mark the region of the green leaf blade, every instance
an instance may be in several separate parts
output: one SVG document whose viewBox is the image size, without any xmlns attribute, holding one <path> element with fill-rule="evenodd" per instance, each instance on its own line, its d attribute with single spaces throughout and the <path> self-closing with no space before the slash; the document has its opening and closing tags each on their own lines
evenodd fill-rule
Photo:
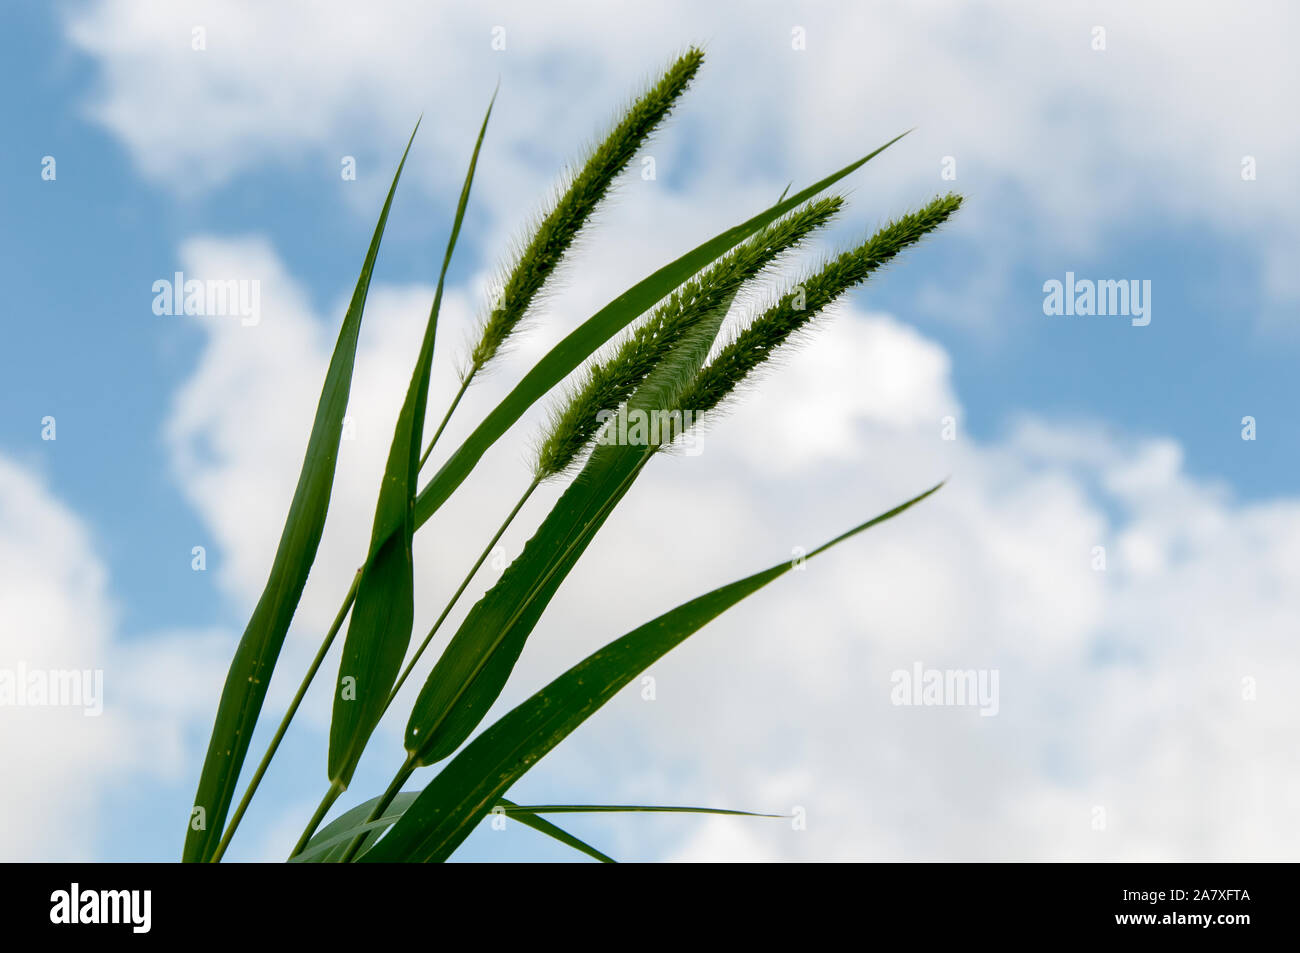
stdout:
<svg viewBox="0 0 1300 953">
<path fill-rule="evenodd" d="M 602 805 L 513 805 L 503 800 L 505 813 L 510 816 L 516 813 L 545 814 L 635 813 L 666 813 L 778 818 L 784 815 L 727 809 L 687 806 Z"/>
<path fill-rule="evenodd" d="M 366 861 L 439 861 L 447 859 L 498 800 L 529 769 L 648 666 L 731 607 L 789 571 L 792 564 L 783 562 L 689 601 L 625 635 L 589 656 L 493 724 L 458 753 L 422 792 L 391 831 L 364 857 Z M 938 490 L 941 484 L 898 506 L 857 526 L 810 552 L 809 559 L 840 543 L 907 510 Z"/>
<path fill-rule="evenodd" d="M 506 813 L 520 823 L 556 840 L 602 863 L 617 863 L 616 860 L 549 821 L 531 812 L 513 810 L 507 805 Z M 502 804 L 509 805 L 511 803 L 503 800 Z"/>
<path fill-rule="evenodd" d="M 277 659 L 316 555 L 328 509 L 351 382 L 360 327 L 372 274 L 395 192 L 414 136 L 413 131 L 386 197 L 330 361 L 298 481 L 266 585 L 245 630 L 228 671 L 201 774 L 182 853 L 184 862 L 209 861 L 217 847 Z"/>
<path fill-rule="evenodd" d="M 424 422 L 439 313 L 446 276 L 464 218 L 482 144 L 495 99 L 494 95 L 482 123 L 462 188 L 421 347 L 395 431 L 376 507 L 370 554 L 364 566 L 342 654 L 331 721 L 328 772 L 331 785 L 347 787 L 370 737 L 384 712 L 410 642 L 414 617 L 413 535 L 415 531 L 414 508 Z"/>
</svg>

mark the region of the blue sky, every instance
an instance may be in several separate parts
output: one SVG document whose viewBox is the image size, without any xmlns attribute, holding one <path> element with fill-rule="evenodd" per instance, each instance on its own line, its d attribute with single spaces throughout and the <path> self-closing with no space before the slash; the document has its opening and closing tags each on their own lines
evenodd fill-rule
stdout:
<svg viewBox="0 0 1300 953">
<path fill-rule="evenodd" d="M 610 22 L 571 6 L 545 27 L 508 5 L 490 13 L 516 31 L 519 53 L 492 51 L 473 15 L 400 9 L 384 15 L 389 27 L 409 16 L 453 53 L 431 76 L 402 73 L 412 49 L 387 57 L 369 35 L 335 62 L 346 29 L 309 24 L 293 36 L 279 18 L 242 7 L 244 21 L 202 8 L 211 44 L 206 52 L 185 51 L 188 10 L 168 18 L 177 50 L 147 55 L 160 34 L 125 18 L 116 4 L 8 4 L 3 11 L 6 144 L 0 155 L 0 278 L 8 292 L 5 348 L 0 349 L 0 453 L 81 521 L 108 576 L 114 644 L 165 637 L 184 654 L 187 632 L 238 634 L 251 598 L 244 580 L 225 576 L 224 533 L 183 488 L 167 425 L 212 341 L 194 322 L 153 315 L 151 285 L 182 267 L 186 241 L 262 238 L 332 334 L 406 132 L 422 108 L 426 117 L 389 225 L 374 283 L 397 289 L 431 284 L 476 114 L 499 77 L 502 97 L 452 280 L 469 318 L 487 275 L 565 161 L 677 44 L 703 38 L 711 57 L 698 88 L 656 146 L 660 172 L 651 201 L 630 181 L 600 226 L 642 252 L 619 257 L 604 284 L 575 270 L 553 308 L 564 328 L 632 279 L 770 200 L 788 181 L 807 182 L 900 130 L 893 117 L 911 110 L 920 129 L 851 180 L 849 213 L 830 237 L 838 245 L 939 191 L 959 190 L 968 197 L 961 221 L 854 297 L 860 317 L 885 313 L 949 362 L 937 402 L 953 396 L 989 500 L 1017 485 L 1032 499 L 1036 471 L 1061 475 L 1119 535 L 1183 492 L 1125 497 L 1112 473 L 1150 440 L 1176 445 L 1182 460 L 1166 478 L 1231 513 L 1293 503 L 1300 434 L 1293 410 L 1297 295 L 1285 279 L 1296 249 L 1295 136 L 1274 129 L 1281 114 L 1196 98 L 1197 44 L 1212 42 L 1213 19 L 1192 14 L 1166 35 L 1164 13 L 1041 14 L 1017 26 L 1008 6 L 990 6 L 984 28 L 961 33 L 942 14 L 883 14 L 879 32 L 916 56 L 917 73 L 880 77 L 810 25 L 807 60 L 790 59 L 788 22 L 829 26 L 842 11 L 760 12 L 742 28 L 725 9 L 607 42 Z M 182 744 L 173 773 L 105 773 L 88 850 L 91 857 L 173 857 L 210 716 L 187 713 L 173 724 Z M 296 728 L 263 797 L 282 806 L 249 818 L 243 857 L 258 857 L 315 798 L 324 761 L 319 726 Z M 1070 271 L 1081 277 L 1151 281 L 1152 324 L 1137 329 L 1125 318 L 1044 316 L 1042 283 Z M 627 792 L 584 764 L 617 741 L 624 719 L 597 735 L 579 734 L 555 771 L 528 781 L 535 800 L 614 800 Z M 572 824 L 647 858 L 727 845 L 693 820 L 632 818 Z M 1243 102 L 1260 96 L 1260 52 L 1295 14 L 1268 6 L 1269 15 L 1228 29 L 1219 47 L 1223 80 Z M 689 753 L 638 769 L 707 800 L 730 793 Z M 712 479 L 751 482 L 756 499 L 798 513 L 779 471 L 745 470 L 721 449 Z M 972 87 L 1039 89 L 1019 100 L 989 94 L 977 119 L 950 131 L 962 109 L 931 64 L 957 70 Z M 521 831 L 508 842 L 478 833 L 466 856 L 562 857 L 564 852 Z M 1028 453 L 1018 439 L 1028 418 L 1065 441 L 1095 437 L 1106 449 Z M 1094 657 L 1126 656 L 1126 625 L 1098 614 L 1088 639 Z M 254 54 L 269 34 L 298 53 L 262 78 Z M 911 477 L 912 465 L 885 456 L 886 440 L 863 463 Z M 216 61 L 211 71 L 166 85 L 191 55 Z M 1113 23 L 1108 50 L 1089 48 L 1091 20 Z M 855 12 L 846 31 L 880 43 L 870 18 Z M 824 478 L 849 494 L 857 478 L 837 462 Z M 942 736 L 910 751 L 938 758 L 957 740 Z M 191 571 L 190 548 L 208 544 L 212 571 Z M 368 764 L 357 785 L 382 786 L 388 764 Z M 340 181 L 339 155 L 358 156 L 358 182 Z M 309 64 L 336 74 L 315 100 Z M 1179 851 L 1177 833 L 1135 852 Z M 57 417 L 58 440 L 39 439 L 44 415 Z M 301 130 L 277 127 L 312 100 Z M 1256 157 L 1258 179 L 1241 180 L 1240 157 Z M 581 252 L 612 256 L 604 231 Z M 1240 439 L 1244 415 L 1257 418 L 1258 440 Z M 956 181 L 938 175 L 947 154 L 957 155 Z M 1013 478 L 998 479 L 1006 455 L 1020 453 Z M 756 101 L 788 89 L 770 116 Z M 41 179 L 44 155 L 56 157 L 57 179 Z M 1045 51 L 1040 59 L 1009 65 L 1027 47 Z M 1258 612 L 1276 623 L 1286 595 Z M 1017 669 L 1016 649 L 1000 646 L 1005 668 Z M 1053 75 L 1051 50 L 1073 51 Z M 356 104 L 367 95 L 382 100 L 371 114 Z M 349 500 L 363 523 L 369 501 Z M 306 431 L 290 417 L 285 440 Z M 487 388 L 509 386 L 508 367 Z M 1031 539 L 1056 532 L 1046 518 Z M 491 405 L 485 395 L 461 424 Z M 222 105 L 254 118 L 230 120 Z M 405 100 L 386 94 L 419 85 Z"/>
</svg>

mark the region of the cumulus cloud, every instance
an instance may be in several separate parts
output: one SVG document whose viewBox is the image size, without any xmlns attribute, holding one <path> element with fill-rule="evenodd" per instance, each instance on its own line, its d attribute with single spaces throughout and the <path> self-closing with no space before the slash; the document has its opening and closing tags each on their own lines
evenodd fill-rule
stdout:
<svg viewBox="0 0 1300 953">
<path fill-rule="evenodd" d="M 705 803 L 798 813 L 807 825 L 734 819 L 578 820 L 622 856 L 686 859 L 1261 859 L 1296 855 L 1289 812 L 1300 778 L 1288 747 L 1300 712 L 1290 693 L 1300 501 L 1242 502 L 1225 486 L 1187 473 L 1177 440 L 1026 413 L 996 439 L 973 439 L 945 347 L 872 307 L 869 285 L 705 433 L 703 455 L 656 460 L 571 576 L 527 649 L 498 713 L 606 641 L 704 589 L 800 553 L 946 477 L 948 486 L 922 506 L 790 574 L 653 667 L 655 701 L 630 688 L 519 785 L 543 798 Z M 87 114 L 119 139 L 145 178 L 180 193 L 202 194 L 268 168 L 336 177 L 342 156 L 359 161 L 347 197 L 369 219 L 416 114 L 428 116 L 406 177 L 442 198 L 453 195 L 488 93 L 503 81 L 473 203 L 487 248 L 502 247 L 599 115 L 612 115 L 635 75 L 648 75 L 685 42 L 706 40 L 710 62 L 691 97 L 651 147 L 658 179 L 627 175 L 602 223 L 618 240 L 584 241 L 582 273 L 569 271 L 514 354 L 474 387 L 444 439 L 451 447 L 548 345 L 646 271 L 770 202 L 789 180 L 809 181 L 912 125 L 920 129 L 853 179 L 851 223 L 899 209 L 951 184 L 971 196 L 951 234 L 973 265 L 918 293 L 918 304 L 955 321 L 989 321 L 1015 267 L 1079 260 L 1156 216 L 1209 228 L 1259 260 L 1259 284 L 1277 299 L 1294 298 L 1295 226 L 1275 213 L 1296 206 L 1300 135 L 1286 115 L 1300 79 L 1279 70 L 1300 15 L 1289 3 L 1257 3 L 1247 14 L 1178 4 L 816 4 L 502 5 L 163 3 L 100 0 L 68 11 L 67 37 L 95 66 Z M 198 237 L 179 250 L 186 275 L 259 279 L 263 320 L 195 319 L 205 334 L 195 371 L 175 395 L 163 430 L 172 474 L 216 542 L 211 567 L 233 607 L 250 609 L 264 581 L 299 467 L 343 301 L 321 311 L 265 240 Z M 26 608 L 14 643 L 36 659 L 66 643 L 70 656 L 117 664 L 138 712 L 155 705 L 154 737 L 132 716 L 63 735 L 68 758 L 40 767 L 35 746 L 17 752 L 37 773 L 2 806 L 57 809 L 89 823 L 97 802 L 65 782 L 68 763 L 120 778 L 145 738 L 191 775 L 202 753 L 176 728 L 209 720 L 233 635 L 210 634 L 219 662 L 204 676 L 170 633 L 146 656 L 118 638 L 104 571 L 77 520 L 26 470 L 0 471 L 14 500 L 0 525 L 7 600 Z M 365 549 L 380 470 L 433 290 L 420 284 L 372 288 L 329 524 L 267 708 L 283 708 Z M 417 538 L 417 633 L 422 633 L 524 484 L 537 407 Z M 999 671 L 999 713 L 892 705 L 891 676 L 913 666 Z M 445 300 L 431 409 L 450 399 L 455 355 L 491 274 L 481 263 Z M 273 771 L 266 789 L 282 808 L 250 819 L 253 856 L 279 857 L 295 835 L 292 805 L 318 797 L 312 782 Z M 322 750 L 329 693 L 315 692 L 291 741 Z M 539 492 L 500 551 L 510 557 L 560 489 Z M 391 758 L 363 762 L 356 792 L 386 783 Z M 380 739 L 395 758 L 399 716 Z M 939 178 L 946 156 L 955 160 L 956 182 Z M 14 832 L 19 857 L 38 849 Z"/>
<path fill-rule="evenodd" d="M 1082 472 L 1040 455 L 1031 438 L 1017 435 L 1003 446 L 962 448 L 950 487 L 888 531 L 810 566 L 792 607 L 773 621 L 772 604 L 706 637 L 720 642 L 714 659 L 691 658 L 695 685 L 735 670 L 727 651 L 751 658 L 811 659 L 821 672 L 796 693 L 769 679 L 728 680 L 722 725 L 712 731 L 713 707 L 686 701 L 675 731 L 658 724 L 644 736 L 669 757 L 675 741 L 713 745 L 713 761 L 697 780 L 723 780 L 726 801 L 771 804 L 770 776 L 798 766 L 799 784 L 778 789 L 783 807 L 805 806 L 809 829 L 798 833 L 749 826 L 740 855 L 849 859 L 1233 859 L 1293 857 L 1297 846 L 1288 806 L 1296 775 L 1286 738 L 1300 713 L 1286 686 L 1296 671 L 1286 634 L 1296 611 L 1296 501 L 1241 506 L 1171 466 L 1165 440 L 1112 447 L 1097 467 Z M 983 719 L 974 709 L 898 708 L 890 702 L 891 675 L 918 662 L 928 667 L 1000 671 L 999 715 Z M 824 503 L 842 509 L 880 479 L 873 474 L 852 486 L 818 484 Z M 718 846 L 720 824 L 711 824 L 673 856 L 702 859 Z M 1105 570 L 1095 568 L 1094 546 L 1106 547 Z M 862 434 L 867 445 L 887 443 L 881 435 Z M 1090 482 L 1114 489 L 1089 493 Z"/>
<path fill-rule="evenodd" d="M 106 825 L 105 804 L 111 794 L 140 789 L 152 781 L 175 781 L 189 756 L 186 734 L 194 719 L 211 717 L 196 710 L 196 697 L 206 697 L 213 680 L 213 661 L 223 655 L 228 641 L 218 632 L 151 633 L 128 641 L 118 623 L 107 570 L 85 525 L 30 467 L 0 457 L 0 602 L 5 608 L 0 637 L 0 680 L 9 681 L 9 693 L 0 692 L 0 759 L 7 767 L 5 784 L 0 787 L 0 857 L 8 861 L 94 860 Z M 76 691 L 69 687 L 36 705 L 35 683 L 50 685 L 88 672 Z"/>
<path fill-rule="evenodd" d="M 1183 471 L 1177 445 L 1165 439 L 1101 438 L 1091 429 L 1029 420 L 994 445 L 959 437 L 940 455 L 937 420 L 909 429 L 860 419 L 848 402 L 831 399 L 843 379 L 827 373 L 813 390 L 794 373 L 775 377 L 762 397 L 816 415 L 840 416 L 866 459 L 838 469 L 832 462 L 776 483 L 750 451 L 773 424 L 754 403 L 717 428 L 706 455 L 689 466 L 732 479 L 701 489 L 684 470 L 652 501 L 648 487 L 623 517 L 623 547 L 612 528 L 599 562 L 585 563 L 545 637 L 565 640 L 560 611 L 580 611 L 583 593 L 600 592 L 604 564 L 643 566 L 647 592 L 630 615 L 645 615 L 709 582 L 720 582 L 832 535 L 835 529 L 926 485 L 940 471 L 953 473 L 946 489 L 899 520 L 807 565 L 713 625 L 656 668 L 656 701 L 622 697 L 617 716 L 595 723 L 583 739 L 594 751 L 565 754 L 556 774 L 594 760 L 623 800 L 660 799 L 804 812 L 807 829 L 792 830 L 789 822 L 703 821 L 694 834 L 651 850 L 676 859 L 1285 859 L 1298 849 L 1289 807 L 1298 777 L 1289 742 L 1300 708 L 1286 687 L 1297 673 L 1289 634 L 1300 603 L 1295 554 L 1300 509 L 1293 498 L 1248 505 Z M 905 708 L 891 703 L 891 676 L 919 662 L 930 668 L 1000 672 L 1000 712 L 986 719 L 972 708 Z M 851 316 L 796 358 L 809 377 L 837 362 L 837 345 L 854 337 Z M 899 366 L 925 365 L 927 344 L 898 338 L 879 357 Z M 672 537 L 645 544 L 665 518 L 663 502 L 698 496 L 698 508 L 672 508 Z M 708 523 L 709 491 L 728 501 L 720 523 Z M 757 485 L 772 489 L 737 516 L 732 511 Z M 582 621 L 592 625 L 608 611 L 598 603 Z M 722 557 L 716 535 L 735 545 Z M 675 768 L 654 778 L 656 764 Z"/>
<path fill-rule="evenodd" d="M 700 457 L 665 457 L 650 468 L 572 575 L 529 645 L 498 713 L 601 644 L 698 592 L 806 550 L 948 476 L 948 486 L 921 506 L 791 573 L 653 667 L 654 702 L 633 685 L 520 784 L 520 790 L 581 799 L 699 803 L 803 813 L 807 829 L 792 830 L 789 821 L 703 820 L 668 828 L 625 818 L 592 828 L 627 856 L 687 859 L 1155 859 L 1286 857 L 1297 851 L 1289 804 L 1299 778 L 1287 742 L 1300 712 L 1286 686 L 1296 673 L 1288 633 L 1297 610 L 1300 500 L 1240 503 L 1223 487 L 1187 475 L 1175 441 L 1026 416 L 996 442 L 970 438 L 944 349 L 893 318 L 845 304 L 707 435 Z M 312 313 L 268 247 L 204 239 L 186 245 L 185 269 L 270 276 L 264 320 L 256 329 L 212 322 L 197 372 L 177 397 L 168 430 L 178 474 L 221 543 L 232 593 L 247 604 L 255 598 L 296 473 L 333 321 Z M 374 288 L 351 406 L 359 437 L 344 446 L 319 573 L 312 574 L 290 668 L 307 657 L 363 551 L 382 459 L 423 320 L 429 288 Z M 430 620 L 522 485 L 532 419 L 496 450 L 462 492 L 422 533 L 417 547 L 421 621 Z M 919 663 L 929 668 L 998 670 L 1001 697 L 995 718 L 964 707 L 902 707 L 891 703 L 891 675 Z M 452 441 L 477 419 L 541 345 L 529 343 L 472 398 Z M 448 341 L 469 325 L 472 309 L 454 294 L 447 314 Z M 502 549 L 511 556 L 548 505 L 540 499 Z M 449 383 L 453 352 L 439 353 L 441 382 Z M 265 500 L 266 514 L 244 511 L 245 499 Z M 326 711 L 313 712 L 317 745 Z"/>
<path fill-rule="evenodd" d="M 710 63 L 671 129 L 651 147 L 660 177 L 701 204 L 751 209 L 749 190 L 758 184 L 768 198 L 791 180 L 808 181 L 908 128 L 919 127 L 863 184 L 876 215 L 954 183 L 974 197 L 956 229 L 982 238 L 964 291 L 998 289 L 1008 262 L 994 250 L 1025 239 L 1052 268 L 1063 253 L 1075 259 L 1149 221 L 1153 207 L 1174 219 L 1208 223 L 1257 251 L 1260 278 L 1278 298 L 1295 297 L 1284 253 L 1300 236 L 1274 210 L 1300 201 L 1295 178 L 1281 173 L 1300 162 L 1300 131 L 1278 121 L 1299 93 L 1297 76 L 1280 70 L 1300 13 L 1286 2 L 1252 4 L 1249 12 L 1172 2 L 1088 4 L 938 3 L 901 5 L 744 3 L 621 5 L 503 3 L 491 9 L 418 3 L 148 3 L 102 0 L 69 13 L 66 34 L 98 67 L 87 114 L 122 139 L 143 174 L 182 193 L 206 190 L 271 163 L 300 169 L 306 160 L 336 176 L 342 156 L 358 156 L 365 189 L 351 191 L 367 215 L 417 114 L 429 115 L 413 177 L 445 196 L 454 194 L 470 138 L 497 78 L 504 85 L 481 168 L 498 238 L 513 233 L 577 142 L 593 135 L 592 117 L 611 115 L 635 76 L 648 75 L 685 42 L 706 42 Z M 941 309 L 954 321 L 981 319 L 966 293 L 964 306 Z M 956 183 L 939 178 L 946 158 L 955 162 Z M 1257 178 L 1242 180 L 1248 158 Z"/>
</svg>

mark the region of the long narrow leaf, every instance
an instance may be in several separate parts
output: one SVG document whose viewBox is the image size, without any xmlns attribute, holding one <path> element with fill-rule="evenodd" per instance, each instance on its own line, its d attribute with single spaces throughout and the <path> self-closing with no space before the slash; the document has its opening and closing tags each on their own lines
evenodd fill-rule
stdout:
<svg viewBox="0 0 1300 953">
<path fill-rule="evenodd" d="M 344 813 L 318 832 L 303 851 L 291 858 L 290 863 L 336 863 L 342 860 L 351 841 L 359 834 L 366 834 L 357 855 L 363 854 L 394 823 L 418 796 L 418 792 L 401 792 L 394 797 L 382 815 L 373 821 L 365 820 L 382 798 L 373 798 Z M 570 813 L 567 808 L 550 806 L 523 808 L 502 798 L 499 803 L 507 814 L 519 822 L 603 862 L 615 862 L 611 858 L 558 826 L 535 815 L 542 812 Z M 590 810 L 640 810 L 635 808 L 607 808 L 597 807 Z M 671 808 L 653 808 L 648 810 L 675 810 Z"/>
<path fill-rule="evenodd" d="M 540 832 L 603 863 L 617 863 L 614 859 L 549 821 L 502 798 L 499 803 L 504 809 L 505 813 L 524 825 Z"/>
<path fill-rule="evenodd" d="M 685 603 L 593 653 L 482 732 L 429 783 L 395 826 L 363 857 L 365 861 L 441 861 L 447 859 L 499 799 L 518 779 L 637 675 L 714 618 L 790 570 L 791 562 L 783 562 Z M 938 485 L 903 504 L 852 529 L 810 552 L 809 559 L 848 539 L 899 514 L 940 489 Z"/>
<path fill-rule="evenodd" d="M 373 270 L 396 188 L 414 136 L 414 130 L 390 187 L 341 328 L 322 389 L 300 476 L 266 585 L 242 637 L 227 675 L 197 790 L 182 855 L 185 862 L 207 861 L 216 849 L 278 656 L 316 554 L 327 513 L 351 381 L 360 326 Z"/>
<path fill-rule="evenodd" d="M 341 659 L 331 724 L 328 769 L 331 785 L 346 788 L 385 706 L 410 642 L 414 610 L 412 544 L 415 527 L 414 502 L 436 330 L 446 276 L 466 210 L 479 154 L 493 106 L 489 103 L 463 185 L 419 356 L 396 427 L 376 509 L 370 554 L 362 574 Z"/>
<path fill-rule="evenodd" d="M 546 814 L 634 813 L 679 813 L 774 818 L 782 817 L 782 815 L 727 809 L 681 806 L 600 805 L 513 805 L 503 800 L 504 811 L 508 816 L 517 813 Z"/>
<path fill-rule="evenodd" d="M 517 805 L 503 798 L 498 802 L 506 815 L 602 862 L 615 863 L 614 859 L 540 816 L 544 814 L 595 813 L 687 813 L 775 818 L 779 815 L 722 809 L 671 806 L 575 805 Z"/>
</svg>

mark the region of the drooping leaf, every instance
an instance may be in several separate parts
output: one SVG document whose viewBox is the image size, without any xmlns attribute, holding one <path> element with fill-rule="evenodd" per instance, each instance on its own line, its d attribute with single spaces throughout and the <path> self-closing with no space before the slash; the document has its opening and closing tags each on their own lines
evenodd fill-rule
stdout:
<svg viewBox="0 0 1300 953">
<path fill-rule="evenodd" d="M 352 840 L 359 835 L 366 834 L 356 855 L 363 855 L 374 843 L 401 815 L 418 796 L 418 792 L 399 792 L 390 802 L 381 816 L 372 821 L 366 820 L 382 798 L 373 798 L 349 810 L 321 829 L 311 840 L 304 850 L 290 859 L 291 863 L 336 863 L 342 860 Z M 611 858 L 558 826 L 537 816 L 541 812 L 574 812 L 562 807 L 543 806 L 536 809 L 522 808 L 503 798 L 499 803 L 507 814 L 521 823 L 603 862 L 615 862 Z M 591 810 L 638 810 L 633 808 L 594 808 Z M 668 808 L 650 810 L 674 810 Z"/>
<path fill-rule="evenodd" d="M 506 813 L 522 824 L 540 832 L 603 863 L 617 863 L 614 859 L 549 821 L 502 798 L 499 803 L 503 806 Z"/>
<path fill-rule="evenodd" d="M 665 806 L 595 805 L 518 805 L 503 798 L 497 803 L 506 815 L 602 862 L 615 863 L 614 859 L 543 818 L 544 814 L 606 813 L 672 813 L 705 814 L 776 818 L 782 815 L 764 814 L 734 810 L 692 807 Z"/>
<path fill-rule="evenodd" d="M 496 95 L 486 111 L 465 177 L 416 365 L 397 422 L 375 512 L 370 553 L 361 577 L 342 654 L 331 722 L 328 773 L 332 785 L 347 787 L 374 728 L 387 707 L 388 698 L 409 645 L 414 615 L 414 592 L 412 546 L 415 527 L 414 506 L 425 413 L 438 318 L 447 273 L 467 207 L 477 162 Z"/>
<path fill-rule="evenodd" d="M 316 554 L 327 513 L 350 388 L 360 326 L 373 270 L 396 188 L 414 136 L 413 131 L 386 197 L 330 361 L 298 481 L 266 585 L 242 637 L 228 672 L 197 790 L 182 855 L 186 863 L 210 860 L 221 838 L 227 815 L 277 659 Z"/>
<path fill-rule="evenodd" d="M 790 562 L 783 562 L 685 603 L 638 628 L 587 657 L 485 730 L 456 755 L 429 783 L 385 837 L 363 857 L 366 862 L 446 860 L 480 820 L 518 779 L 637 675 L 714 618 L 792 569 Z M 898 515 L 938 490 L 938 485 L 903 504 L 852 529 L 808 553 L 810 559 L 849 538 Z"/>
</svg>

